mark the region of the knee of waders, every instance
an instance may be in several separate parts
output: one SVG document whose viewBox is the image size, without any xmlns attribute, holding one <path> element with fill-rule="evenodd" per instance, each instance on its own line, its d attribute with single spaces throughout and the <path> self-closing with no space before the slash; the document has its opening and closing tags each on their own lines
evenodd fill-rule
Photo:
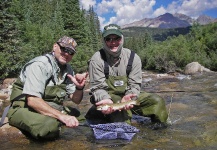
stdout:
<svg viewBox="0 0 217 150">
<path fill-rule="evenodd" d="M 152 99 L 154 101 L 155 105 L 164 106 L 165 106 L 165 102 L 163 98 L 158 95 L 154 94 L 152 94 L 151 96 L 150 94 L 150 99 Z"/>
<path fill-rule="evenodd" d="M 59 137 L 61 128 L 61 123 L 55 119 L 49 117 L 46 121 L 39 123 L 41 125 L 36 125 L 36 126 L 32 128 L 31 133 L 34 138 L 39 139 L 54 139 L 58 137 Z"/>
</svg>

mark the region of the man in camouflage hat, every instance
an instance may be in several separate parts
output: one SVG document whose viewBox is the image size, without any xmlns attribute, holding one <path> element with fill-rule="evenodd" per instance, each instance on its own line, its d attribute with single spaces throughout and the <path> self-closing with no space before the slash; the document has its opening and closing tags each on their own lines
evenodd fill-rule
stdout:
<svg viewBox="0 0 217 150">
<path fill-rule="evenodd" d="M 42 56 L 37 57 L 28 62 L 22 69 L 19 77 L 13 86 L 11 97 L 11 106 L 8 113 L 9 124 L 18 128 L 24 133 L 33 137 L 37 139 L 50 139 L 58 137 L 60 132 L 60 126 L 63 124 L 69 127 L 77 127 L 79 123 L 76 117 L 77 117 L 81 114 L 70 107 L 63 107 L 63 101 L 69 99 L 73 101 L 74 103 L 79 104 L 83 97 L 83 91 L 85 84 L 87 74 L 75 74 L 69 63 L 76 52 L 76 46 L 77 44 L 74 39 L 66 36 L 64 36 L 57 41 L 53 46 L 52 52 Z"/>
</svg>

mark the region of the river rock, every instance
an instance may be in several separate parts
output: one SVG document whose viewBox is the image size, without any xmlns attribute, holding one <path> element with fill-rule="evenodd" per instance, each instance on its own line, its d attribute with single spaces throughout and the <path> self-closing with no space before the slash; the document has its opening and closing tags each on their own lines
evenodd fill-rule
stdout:
<svg viewBox="0 0 217 150">
<path fill-rule="evenodd" d="M 187 64 L 184 70 L 184 74 L 188 75 L 192 75 L 196 73 L 207 72 L 212 72 L 210 69 L 206 68 L 197 62 L 194 62 Z"/>
</svg>

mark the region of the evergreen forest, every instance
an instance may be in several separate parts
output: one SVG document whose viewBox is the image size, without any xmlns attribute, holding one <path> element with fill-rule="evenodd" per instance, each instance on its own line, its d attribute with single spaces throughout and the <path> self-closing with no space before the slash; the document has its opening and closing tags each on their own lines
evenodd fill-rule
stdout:
<svg viewBox="0 0 217 150">
<path fill-rule="evenodd" d="M 75 72 L 84 72 L 87 68 L 87 62 L 94 53 L 102 47 L 101 36 L 101 31 L 99 19 L 92 6 L 90 6 L 88 10 L 81 9 L 79 6 L 79 0 L 1 0 L 0 5 L 0 78 L 17 77 L 23 65 L 30 60 L 35 57 L 46 53 L 51 52 L 53 44 L 61 37 L 65 35 L 74 38 L 78 44 L 77 48 L 77 52 L 72 61 L 70 62 Z M 168 30 L 148 28 L 127 28 L 122 30 L 125 37 L 124 47 L 134 50 L 141 58 L 143 66 L 142 69 L 151 70 L 156 70 L 165 72 L 172 71 L 178 68 L 182 69 L 187 64 L 194 61 L 197 61 L 204 66 L 215 71 L 217 70 L 217 23 L 213 23 L 208 25 L 203 26 L 195 24 L 191 27 L 184 29 L 172 29 Z"/>
</svg>

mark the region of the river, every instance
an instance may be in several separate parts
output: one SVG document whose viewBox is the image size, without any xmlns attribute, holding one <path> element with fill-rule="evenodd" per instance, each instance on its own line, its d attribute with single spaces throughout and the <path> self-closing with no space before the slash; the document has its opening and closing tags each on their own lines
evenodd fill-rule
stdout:
<svg viewBox="0 0 217 150">
<path fill-rule="evenodd" d="M 121 140 L 97 140 L 94 138 L 92 129 L 85 126 L 80 126 L 74 129 L 64 127 L 60 138 L 53 141 L 37 141 L 27 138 L 23 135 L 15 128 L 5 125 L 0 128 L 0 150 L 8 149 L 25 150 L 42 150 L 69 150 L 73 149 L 80 150 L 105 150 L 113 149 L 130 150 L 134 149 L 139 150 L 197 150 L 209 150 L 217 149 L 217 73 L 201 73 L 191 76 L 187 76 L 180 74 L 172 75 L 160 74 L 156 74 L 148 72 L 144 72 L 142 90 L 157 93 L 165 99 L 171 122 L 170 126 L 164 129 L 154 130 L 151 128 L 151 124 L 149 118 L 134 116 L 132 125 L 141 130 L 136 134 L 131 141 Z M 88 92 L 85 92 L 84 99 L 80 105 L 74 105 L 74 107 L 80 110 L 83 115 L 90 106 Z M 4 102 L 4 108 L 8 103 L 9 102 Z"/>
</svg>

